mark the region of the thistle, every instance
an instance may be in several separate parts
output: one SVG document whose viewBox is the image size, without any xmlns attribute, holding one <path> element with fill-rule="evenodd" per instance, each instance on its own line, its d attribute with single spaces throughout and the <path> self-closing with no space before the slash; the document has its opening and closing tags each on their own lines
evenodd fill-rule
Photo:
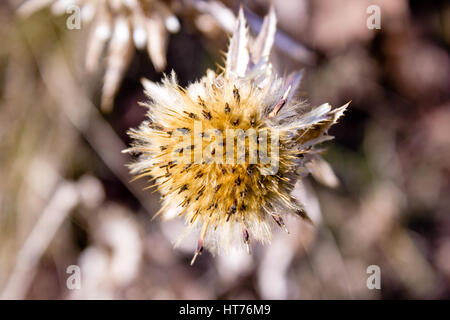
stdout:
<svg viewBox="0 0 450 320">
<path fill-rule="evenodd" d="M 327 104 L 311 109 L 295 98 L 294 94 L 300 82 L 301 72 L 296 72 L 284 79 L 275 75 L 268 59 L 276 31 L 276 17 L 273 8 L 265 18 L 259 35 L 254 38 L 249 35 L 244 15 L 241 9 L 226 57 L 226 64 L 219 74 L 208 69 L 206 76 L 185 88 L 179 87 L 174 72 L 159 84 L 144 80 L 143 84 L 150 101 L 142 105 L 148 108 L 148 119 L 137 128 L 129 131 L 134 144 L 125 151 L 137 156 L 136 161 L 129 166 L 132 174 L 136 174 L 136 178 L 146 177 L 162 195 L 162 206 L 155 216 L 160 215 L 167 220 L 181 215 L 187 223 L 186 233 L 195 232 L 200 236 L 191 265 L 204 248 L 214 251 L 225 251 L 233 247 L 246 247 L 250 253 L 250 241 L 255 240 L 266 244 L 271 238 L 270 220 L 287 231 L 282 217 L 291 214 L 310 220 L 302 205 L 291 193 L 297 180 L 303 177 L 308 163 L 317 157 L 318 151 L 314 145 L 333 138 L 326 133 L 343 113 L 348 104 L 336 109 Z"/>
</svg>

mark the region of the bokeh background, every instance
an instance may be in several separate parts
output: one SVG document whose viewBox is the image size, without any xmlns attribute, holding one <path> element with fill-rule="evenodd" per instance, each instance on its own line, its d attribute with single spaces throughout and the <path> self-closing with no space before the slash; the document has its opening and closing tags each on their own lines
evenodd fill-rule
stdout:
<svg viewBox="0 0 450 320">
<path fill-rule="evenodd" d="M 132 182 L 125 165 L 131 158 L 120 152 L 130 142 L 125 132 L 144 120 L 145 110 L 137 104 L 145 99 L 140 82 L 142 76 L 157 82 L 163 75 L 154 69 L 145 51 L 137 51 L 124 76 L 111 112 L 102 112 L 99 108 L 103 70 L 88 75 L 82 64 L 88 26 L 73 31 L 66 28 L 66 16 L 53 16 L 49 9 L 43 9 L 25 19 L 17 17 L 16 10 L 22 1 L 8 0 L 0 3 L 0 299 L 228 299 L 449 299 L 450 292 L 450 3 L 446 1 L 364 0 L 272 0 L 279 19 L 276 47 L 271 57 L 279 73 L 284 74 L 296 69 L 305 69 L 305 76 L 298 94 L 313 105 L 328 102 L 336 106 L 352 101 L 344 118 L 331 131 L 336 140 L 325 144 L 324 158 L 329 161 L 340 182 L 336 188 L 330 188 L 308 178 L 304 183 L 305 205 L 316 222 L 314 227 L 292 218 L 286 221 L 290 234 L 275 229 L 271 246 L 254 246 L 252 256 L 240 252 L 214 258 L 206 251 L 191 268 L 189 262 L 195 248 L 195 241 L 185 243 L 175 250 L 171 245 L 184 226 L 180 220 L 164 223 L 150 218 L 159 208 L 158 193 L 143 190 L 143 182 Z M 174 68 L 183 86 L 200 77 L 207 70 L 222 62 L 228 39 L 224 15 L 203 10 L 198 1 L 173 1 L 169 4 L 181 23 L 180 31 L 169 37 L 166 73 Z M 234 13 L 243 5 L 254 33 L 268 9 L 269 1 L 230 1 L 221 2 Z M 373 3 L 381 7 L 381 30 L 371 30 L 366 27 L 367 7 Z M 81 266 L 82 285 L 80 290 L 68 290 L 66 268 L 71 265 Z M 381 290 L 369 290 L 366 286 L 368 265 L 378 265 L 381 270 Z"/>
</svg>

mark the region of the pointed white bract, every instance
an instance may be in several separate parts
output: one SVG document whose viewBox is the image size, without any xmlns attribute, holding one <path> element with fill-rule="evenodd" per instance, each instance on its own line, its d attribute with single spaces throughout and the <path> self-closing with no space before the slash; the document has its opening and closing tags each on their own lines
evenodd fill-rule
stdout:
<svg viewBox="0 0 450 320">
<path fill-rule="evenodd" d="M 248 32 L 242 8 L 239 12 L 238 21 L 236 25 L 235 30 L 232 37 L 230 41 L 229 49 L 227 55 L 226 68 L 228 77 L 235 76 L 240 77 L 244 77 L 246 73 L 249 61 L 248 40 Z"/>
<path fill-rule="evenodd" d="M 276 15 L 272 6 L 269 13 L 265 18 L 260 33 L 255 39 L 249 35 L 247 24 L 244 15 L 243 8 L 240 9 L 235 29 L 230 41 L 229 49 L 227 53 L 226 68 L 226 77 L 237 77 L 244 78 L 249 75 L 253 78 L 257 78 L 261 76 L 265 78 L 270 77 L 271 73 L 271 66 L 268 62 L 271 49 L 273 45 L 276 31 Z"/>
<path fill-rule="evenodd" d="M 146 49 L 157 71 L 163 71 L 166 66 L 166 55 L 168 36 L 168 32 L 178 32 L 180 27 L 179 21 L 171 11 L 165 1 L 157 0 L 150 1 L 146 0 L 27 0 L 18 9 L 19 15 L 25 17 L 46 6 L 50 6 L 53 13 L 59 15 L 66 14 L 67 9 L 74 5 L 81 8 L 82 28 L 87 27 L 83 24 L 90 24 L 91 31 L 88 38 L 85 61 L 86 69 L 90 72 L 98 70 L 101 64 L 101 58 L 105 51 L 106 57 L 106 68 L 102 97 L 102 110 L 109 111 L 112 107 L 113 101 L 123 76 L 133 56 L 134 48 L 141 49 Z"/>
<path fill-rule="evenodd" d="M 252 60 L 254 63 L 258 63 L 261 58 L 270 56 L 269 55 L 272 47 L 274 43 L 274 41 L 276 30 L 277 21 L 275 12 L 273 7 L 271 7 L 268 15 L 264 19 L 262 27 L 260 33 L 254 41 L 253 45 L 251 46 Z"/>
<path fill-rule="evenodd" d="M 328 184 L 333 184 L 329 166 L 324 165 L 318 157 L 319 149 L 314 148 L 316 144 L 332 139 L 327 133 L 329 127 L 336 123 L 348 105 L 335 109 L 326 103 L 313 109 L 297 99 L 295 93 L 300 83 L 302 72 L 294 72 L 286 78 L 277 77 L 268 58 L 274 41 L 276 22 L 275 11 L 271 9 L 263 24 L 260 34 L 254 39 L 249 33 L 242 8 L 229 44 L 223 73 L 217 74 L 209 69 L 203 78 L 184 89 L 179 87 L 174 71 L 159 84 L 146 80 L 141 81 L 150 100 L 144 106 L 148 108 L 148 120 L 143 122 L 139 128 L 130 130 L 129 134 L 133 140 L 131 147 L 124 151 L 138 156 L 130 166 L 130 171 L 138 178 L 148 178 L 162 195 L 162 206 L 156 215 L 161 215 L 164 220 L 184 217 L 187 227 L 177 243 L 183 240 L 186 235 L 195 233 L 199 238 L 192 263 L 198 258 L 204 248 L 217 252 L 227 252 L 232 248 L 239 247 L 250 252 L 250 241 L 268 243 L 271 238 L 271 225 L 277 225 L 286 230 L 282 217 L 292 214 L 310 221 L 303 205 L 292 192 L 296 183 L 311 171 Z M 227 138 L 232 129 L 248 133 L 254 131 L 259 135 L 257 140 L 248 139 L 248 143 L 238 146 L 234 144 L 228 145 Z M 237 155 L 241 146 L 244 152 L 243 162 L 224 163 L 224 155 L 229 151 Z M 249 156 L 256 150 L 261 155 L 267 152 L 270 162 L 250 163 Z M 270 139 L 270 152 L 256 141 L 262 141 L 265 134 Z M 267 168 L 277 162 L 277 170 L 272 172 Z M 253 149 L 251 140 L 256 143 L 258 149 Z M 199 155 L 200 161 L 191 161 Z M 308 165 L 315 160 L 317 165 Z"/>
</svg>

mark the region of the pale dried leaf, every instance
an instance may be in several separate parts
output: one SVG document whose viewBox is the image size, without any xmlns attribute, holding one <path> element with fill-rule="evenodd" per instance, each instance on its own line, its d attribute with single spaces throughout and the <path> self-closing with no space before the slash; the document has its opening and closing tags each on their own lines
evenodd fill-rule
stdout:
<svg viewBox="0 0 450 320">
<path fill-rule="evenodd" d="M 26 18 L 35 12 L 49 5 L 54 0 L 28 0 L 21 4 L 17 10 L 18 15 L 19 15 L 24 18 Z"/>
<path fill-rule="evenodd" d="M 111 36 L 112 22 L 110 16 L 103 11 L 103 14 L 99 14 L 96 19 L 92 27 L 92 30 L 89 36 L 87 47 L 85 62 L 86 68 L 90 73 L 98 69 L 100 58 L 101 57 L 106 43 Z"/>
<path fill-rule="evenodd" d="M 220 1 L 216 1 L 195 1 L 194 4 L 196 9 L 200 12 L 209 15 L 214 18 L 217 23 L 227 32 L 232 33 L 234 28 L 236 24 L 236 18 L 233 12 L 222 3 Z"/>
<path fill-rule="evenodd" d="M 51 6 L 51 10 L 53 14 L 58 15 L 62 15 L 66 13 L 68 8 L 77 4 L 77 1 L 75 0 L 57 0 L 59 1 L 54 1 Z"/>
<path fill-rule="evenodd" d="M 307 163 L 307 167 L 310 171 L 313 177 L 319 182 L 326 186 L 331 188 L 335 188 L 339 186 L 339 180 L 328 162 L 318 155 L 316 155 L 313 160 Z"/>
<path fill-rule="evenodd" d="M 164 2 L 157 1 L 152 5 L 154 5 L 154 9 L 162 19 L 164 22 L 166 29 L 171 33 L 177 33 L 180 29 L 180 22 L 179 22 L 177 17 L 172 13 L 170 9 Z"/>
<path fill-rule="evenodd" d="M 163 20 L 159 16 L 153 15 L 147 22 L 147 34 L 148 38 L 147 43 L 147 48 L 148 52 L 156 71 L 163 71 L 166 66 L 166 53 L 168 37 Z"/>
<path fill-rule="evenodd" d="M 132 23 L 133 29 L 133 40 L 134 44 L 137 49 L 144 49 L 146 46 L 148 37 L 147 33 L 146 22 L 146 18 L 143 13 L 142 10 L 134 10 L 133 15 Z"/>
<path fill-rule="evenodd" d="M 264 19 L 262 27 L 260 32 L 254 42 L 251 48 L 252 59 L 253 63 L 257 63 L 261 58 L 269 56 L 271 49 L 273 45 L 276 31 L 277 20 L 275 12 L 273 6 L 271 6 L 269 13 Z"/>
<path fill-rule="evenodd" d="M 239 15 L 233 35 L 230 41 L 229 49 L 227 54 L 226 69 L 227 73 L 227 77 L 234 75 L 239 77 L 243 77 L 245 76 L 249 61 L 248 42 L 248 31 L 246 25 L 246 23 L 242 7 L 239 12 Z"/>
<path fill-rule="evenodd" d="M 108 55 L 102 95 L 102 109 L 105 111 L 109 111 L 112 107 L 113 101 L 123 75 L 132 57 L 133 50 L 133 44 L 131 40 L 130 27 L 125 17 L 116 17 L 113 34 L 108 49 Z"/>
</svg>

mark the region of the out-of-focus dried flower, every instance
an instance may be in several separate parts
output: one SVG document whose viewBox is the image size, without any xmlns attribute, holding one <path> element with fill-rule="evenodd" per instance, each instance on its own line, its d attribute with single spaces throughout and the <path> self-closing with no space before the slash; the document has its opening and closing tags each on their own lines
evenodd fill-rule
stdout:
<svg viewBox="0 0 450 320">
<path fill-rule="evenodd" d="M 138 274 L 142 259 L 142 245 L 140 234 L 139 226 L 136 221 L 126 209 L 116 204 L 109 204 L 99 209 L 97 219 L 93 222 L 94 228 L 92 243 L 84 250 L 79 257 L 78 263 L 83 273 L 83 284 L 80 290 L 74 290 L 70 292 L 67 298 L 72 299 L 112 299 L 116 298 L 119 291 L 117 288 L 124 288 L 131 283 Z"/>
<path fill-rule="evenodd" d="M 170 1 L 148 0 L 27 0 L 18 10 L 20 15 L 27 16 L 41 8 L 50 5 L 53 13 L 58 14 L 63 14 L 73 6 L 79 6 L 82 21 L 92 24 L 88 41 L 85 60 L 87 70 L 93 72 L 99 68 L 99 62 L 106 45 L 106 68 L 104 80 L 102 99 L 102 108 L 107 111 L 111 109 L 114 99 L 122 78 L 133 56 L 134 50 L 133 45 L 138 49 L 146 49 L 157 71 L 163 71 L 166 65 L 166 53 L 168 38 L 168 32 L 175 33 L 180 29 L 180 23 L 170 9 Z"/>
<path fill-rule="evenodd" d="M 310 220 L 303 206 L 291 193 L 297 180 L 303 176 L 306 164 L 316 158 L 318 151 L 313 145 L 332 139 L 326 132 L 342 115 L 348 105 L 334 109 L 327 103 L 311 109 L 304 103 L 297 100 L 294 95 L 301 78 L 301 72 L 296 72 L 283 79 L 275 74 L 268 59 L 276 30 L 276 17 L 273 7 L 265 19 L 259 35 L 255 38 L 249 36 L 242 8 L 226 56 L 226 64 L 222 73 L 217 74 L 210 70 L 200 81 L 191 84 L 185 89 L 178 86 L 174 72 L 159 85 L 144 79 L 143 84 L 151 101 L 147 104 L 149 120 L 142 123 L 140 127 L 129 132 L 134 141 L 132 147 L 124 151 L 139 155 L 137 161 L 130 165 L 131 171 L 137 178 L 150 177 L 162 194 L 163 204 L 159 213 L 166 219 L 184 215 L 187 225 L 186 234 L 193 231 L 200 234 L 192 264 L 205 247 L 213 251 L 226 251 L 230 248 L 245 244 L 249 252 L 250 238 L 265 243 L 271 240 L 270 220 L 287 230 L 281 216 L 291 214 Z"/>
</svg>

